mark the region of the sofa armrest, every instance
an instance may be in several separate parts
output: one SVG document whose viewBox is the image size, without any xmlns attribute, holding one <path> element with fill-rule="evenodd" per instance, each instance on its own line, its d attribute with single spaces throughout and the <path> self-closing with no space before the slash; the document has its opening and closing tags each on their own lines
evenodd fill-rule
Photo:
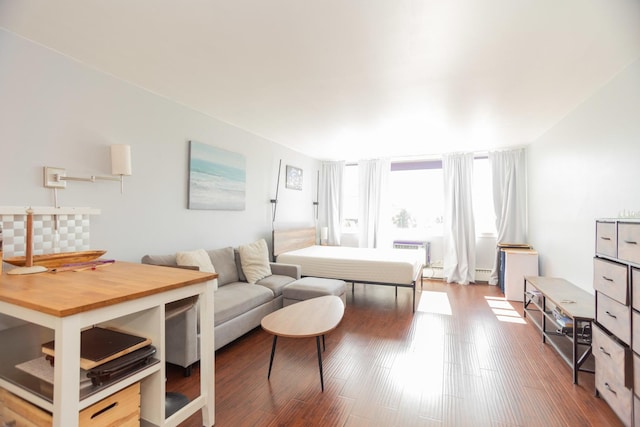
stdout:
<svg viewBox="0 0 640 427">
<path fill-rule="evenodd" d="M 272 274 L 276 275 L 280 275 L 292 277 L 297 280 L 301 278 L 301 268 L 299 265 L 279 263 L 275 263 L 271 262 L 270 265 Z"/>
</svg>

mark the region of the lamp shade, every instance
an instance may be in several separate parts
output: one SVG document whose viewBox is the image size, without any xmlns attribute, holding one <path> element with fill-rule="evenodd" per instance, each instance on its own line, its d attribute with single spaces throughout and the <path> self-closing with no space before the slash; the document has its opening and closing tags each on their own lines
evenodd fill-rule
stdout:
<svg viewBox="0 0 640 427">
<path fill-rule="evenodd" d="M 129 176 L 132 175 L 131 158 L 131 151 L 129 145 L 119 144 L 111 145 L 111 162 L 112 174 L 115 175 Z"/>
</svg>

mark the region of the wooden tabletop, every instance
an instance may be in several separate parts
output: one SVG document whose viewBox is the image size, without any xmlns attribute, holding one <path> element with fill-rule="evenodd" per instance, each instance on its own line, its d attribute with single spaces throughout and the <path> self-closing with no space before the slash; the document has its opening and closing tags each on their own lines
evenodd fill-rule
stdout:
<svg viewBox="0 0 640 427">
<path fill-rule="evenodd" d="M 7 275 L 5 271 L 0 276 L 0 300 L 9 303 L 59 317 L 63 317 L 163 292 L 216 278 L 217 274 L 184 269 L 148 265 L 117 261 L 112 264 L 93 270 L 37 273 L 25 275 Z"/>
<path fill-rule="evenodd" d="M 295 338 L 312 337 L 325 334 L 336 328 L 342 319 L 344 312 L 344 305 L 341 299 L 336 296 L 323 296 L 299 302 L 288 306 L 274 312 L 266 316 L 262 319 L 261 324 L 264 330 L 270 333 L 278 336 Z"/>
<path fill-rule="evenodd" d="M 593 320 L 595 313 L 595 299 L 594 295 L 562 278 L 534 276 L 526 276 L 525 279 L 568 315 L 573 318 Z"/>
</svg>

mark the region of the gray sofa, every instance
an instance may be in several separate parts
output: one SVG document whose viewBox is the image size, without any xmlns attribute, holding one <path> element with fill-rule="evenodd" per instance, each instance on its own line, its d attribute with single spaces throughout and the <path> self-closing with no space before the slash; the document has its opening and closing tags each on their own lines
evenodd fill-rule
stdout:
<svg viewBox="0 0 640 427">
<path fill-rule="evenodd" d="M 300 267 L 296 265 L 270 263 L 272 275 L 251 284 L 247 282 L 243 273 L 238 252 L 231 247 L 206 251 L 210 258 L 218 276 L 218 288 L 214 294 L 214 319 L 215 351 L 260 325 L 261 319 L 266 315 L 282 307 L 283 303 L 282 289 L 302 276 Z M 166 360 L 170 363 L 185 367 L 185 375 L 189 375 L 192 364 L 199 360 L 199 330 L 201 326 L 197 325 L 197 305 L 193 299 L 175 302 L 166 308 Z M 175 254 L 169 255 L 146 255 L 142 258 L 141 263 L 165 266 L 178 267 Z"/>
</svg>

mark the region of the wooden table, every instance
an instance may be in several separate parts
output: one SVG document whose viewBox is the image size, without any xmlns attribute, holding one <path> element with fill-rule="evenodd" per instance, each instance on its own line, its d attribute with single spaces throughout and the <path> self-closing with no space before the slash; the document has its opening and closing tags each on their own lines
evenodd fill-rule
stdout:
<svg viewBox="0 0 640 427">
<path fill-rule="evenodd" d="M 264 330 L 274 335 L 269 367 L 268 378 L 270 377 L 278 336 L 292 338 L 316 337 L 321 388 L 324 392 L 322 361 L 320 345 L 320 336 L 322 336 L 324 349 L 324 335 L 333 330 L 339 325 L 344 313 L 344 304 L 338 296 L 324 296 L 307 300 L 285 307 L 266 316 L 262 319 L 261 324 Z"/>
<path fill-rule="evenodd" d="M 122 262 L 118 261 L 104 268 L 83 271 L 49 272 L 27 275 L 0 275 L 0 313 L 25 321 L 34 334 L 23 334 L 13 344 L 13 352 L 0 352 L 0 386 L 33 404 L 52 413 L 54 427 L 77 427 L 79 411 L 135 382 L 141 382 L 141 416 L 145 425 L 164 426 L 176 426 L 197 410 L 202 409 L 204 426 L 214 425 L 214 375 L 213 328 L 202 328 L 201 377 L 208 380 L 201 382 L 201 394 L 180 411 L 165 419 L 164 319 L 165 321 L 165 304 L 193 296 L 200 297 L 200 322 L 204 325 L 213 325 L 213 287 L 206 282 L 218 275 L 195 271 Z M 119 381 L 93 390 L 86 397 L 79 393 L 80 343 L 81 331 L 95 325 L 109 327 L 149 338 L 157 349 L 160 362 Z M 45 337 L 56 340 L 56 360 L 52 396 L 48 397 L 21 381 L 20 372 L 13 366 L 18 362 L 23 362 L 40 353 L 40 345 Z M 4 334 L 16 328 L 10 328 L 0 332 Z"/>
</svg>

